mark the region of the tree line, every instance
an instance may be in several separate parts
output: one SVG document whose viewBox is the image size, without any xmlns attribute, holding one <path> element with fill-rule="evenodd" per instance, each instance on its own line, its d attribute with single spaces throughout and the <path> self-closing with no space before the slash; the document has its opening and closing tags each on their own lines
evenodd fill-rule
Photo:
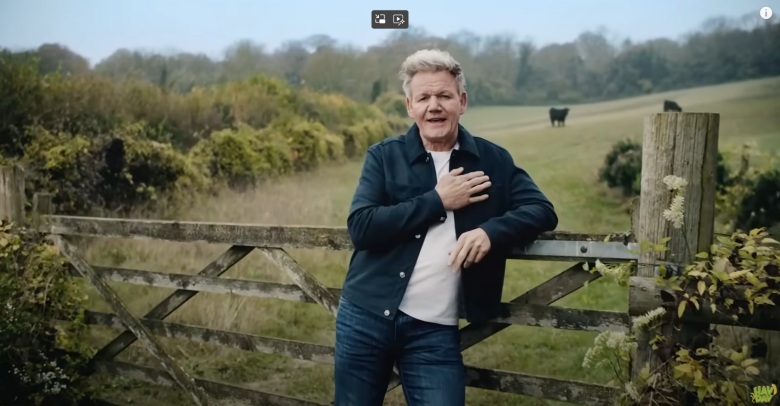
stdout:
<svg viewBox="0 0 780 406">
<path fill-rule="evenodd" d="M 223 60 L 211 59 L 205 55 L 192 53 L 162 54 L 120 49 L 91 68 L 88 60 L 60 44 L 45 44 L 37 49 L 13 54 L 18 58 L 38 56 L 42 74 L 59 68 L 71 74 L 81 74 L 91 71 L 117 79 L 144 79 L 166 91 L 189 92 L 201 86 L 246 79 L 258 72 L 282 78 L 293 87 L 344 94 L 356 101 L 373 102 L 385 92 L 400 92 L 397 71 L 404 57 L 421 48 L 436 47 L 448 50 L 464 65 L 471 99 L 474 105 L 503 105 L 577 103 L 621 98 L 668 90 L 780 75 L 780 25 L 774 20 L 764 21 L 752 14 L 739 19 L 715 18 L 705 21 L 699 30 L 678 41 L 662 38 L 641 42 L 613 39 L 606 29 L 585 32 L 568 42 L 537 46 L 530 40 L 519 40 L 509 34 L 481 36 L 465 30 L 443 37 L 432 36 L 423 29 L 410 29 L 394 33 L 380 44 L 361 50 L 324 35 L 289 41 L 273 52 L 255 41 L 243 40 L 227 47 Z"/>
</svg>

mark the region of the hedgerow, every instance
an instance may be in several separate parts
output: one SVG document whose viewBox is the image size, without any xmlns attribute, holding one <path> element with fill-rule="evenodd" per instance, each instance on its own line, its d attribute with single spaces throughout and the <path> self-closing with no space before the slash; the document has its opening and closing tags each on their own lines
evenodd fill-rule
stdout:
<svg viewBox="0 0 780 406">
<path fill-rule="evenodd" d="M 2 83 L 0 111 L 0 162 L 20 164 L 27 169 L 28 202 L 34 192 L 46 191 L 54 195 L 55 210 L 61 214 L 100 214 L 153 206 L 157 202 L 173 203 L 193 201 L 189 197 L 224 183 L 233 187 L 245 187 L 268 177 L 314 169 L 324 163 L 360 157 L 370 144 L 405 130 L 409 123 L 402 117 L 386 114 L 377 106 L 357 103 L 342 95 L 294 89 L 280 78 L 258 75 L 244 80 L 196 88 L 186 93 L 178 93 L 148 82 L 137 80 L 116 81 L 94 74 L 67 76 L 56 73 L 38 75 L 35 61 L 13 62 L 0 56 L 0 79 Z"/>
<path fill-rule="evenodd" d="M 70 266 L 58 250 L 38 233 L 0 220 L 0 395 L 5 405 L 69 405 L 84 404 L 90 397 L 87 381 L 87 362 L 95 351 L 85 343 L 87 325 L 84 318 L 84 306 L 87 298 L 86 294 L 72 278 Z"/>
</svg>

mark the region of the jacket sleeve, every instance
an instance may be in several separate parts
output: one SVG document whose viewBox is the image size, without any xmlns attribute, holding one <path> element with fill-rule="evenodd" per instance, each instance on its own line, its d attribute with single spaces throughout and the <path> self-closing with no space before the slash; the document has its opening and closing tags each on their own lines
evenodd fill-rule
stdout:
<svg viewBox="0 0 780 406">
<path fill-rule="evenodd" d="M 558 224 L 558 218 L 552 204 L 534 182 L 526 171 L 516 166 L 510 154 L 505 151 L 504 160 L 508 160 L 511 169 L 510 180 L 510 209 L 502 215 L 489 220 L 479 226 L 485 231 L 491 241 L 491 245 L 495 245 L 507 248 L 511 245 L 528 243 L 534 240 L 544 232 L 554 230 Z"/>
<path fill-rule="evenodd" d="M 408 238 L 422 228 L 426 228 L 447 215 L 438 192 L 433 189 L 425 193 L 394 205 L 385 205 L 385 179 L 383 171 L 384 164 L 377 144 L 368 149 L 357 188 L 352 200 L 347 222 L 348 231 L 353 244 L 357 250 L 377 249 L 396 244 Z"/>
</svg>

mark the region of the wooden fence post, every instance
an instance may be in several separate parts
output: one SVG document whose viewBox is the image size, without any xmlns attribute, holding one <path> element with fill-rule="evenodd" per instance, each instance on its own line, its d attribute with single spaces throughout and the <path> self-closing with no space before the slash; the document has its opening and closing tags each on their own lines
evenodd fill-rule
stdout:
<svg viewBox="0 0 780 406">
<path fill-rule="evenodd" d="M 45 215 L 51 215 L 53 212 L 53 208 L 52 195 L 48 193 L 37 192 L 33 194 L 32 211 L 32 227 L 39 231 L 42 224 L 42 220 L 41 217 Z"/>
<path fill-rule="evenodd" d="M 25 202 L 24 179 L 24 173 L 21 167 L 14 165 L 10 166 L 0 166 L 0 220 L 9 221 L 19 225 L 23 225 L 25 212 L 24 209 Z"/>
<path fill-rule="evenodd" d="M 632 278 L 629 294 L 629 315 L 638 317 L 637 298 L 634 289 L 644 284 L 643 290 L 647 287 L 647 278 L 654 278 L 656 274 L 655 262 L 659 260 L 685 265 L 691 262 L 697 252 L 708 251 L 713 241 L 716 184 L 715 177 L 718 149 L 719 115 L 710 113 L 657 113 L 646 118 L 644 124 L 642 155 L 641 192 L 638 215 L 632 216 L 634 221 L 633 228 L 638 243 L 646 241 L 658 244 L 663 237 L 670 237 L 667 251 L 662 253 L 642 252 L 639 257 L 637 276 Z M 663 213 L 670 205 L 671 195 L 663 181 L 664 176 L 673 175 L 686 179 L 687 183 L 684 193 L 684 224 L 679 230 L 663 218 Z M 636 377 L 643 367 L 649 363 L 651 373 L 661 364 L 648 343 L 650 336 L 636 331 L 638 347 L 632 360 L 632 377 Z M 709 331 L 709 324 L 703 323 L 696 324 L 686 323 L 680 331 L 666 330 L 663 335 L 690 348 L 695 338 Z"/>
</svg>

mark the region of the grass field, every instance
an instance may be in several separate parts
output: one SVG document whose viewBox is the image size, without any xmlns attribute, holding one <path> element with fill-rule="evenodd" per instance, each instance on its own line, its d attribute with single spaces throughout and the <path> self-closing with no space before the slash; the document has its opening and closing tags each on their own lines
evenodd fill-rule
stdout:
<svg viewBox="0 0 780 406">
<path fill-rule="evenodd" d="M 510 150 L 517 164 L 527 170 L 555 205 L 560 219 L 558 230 L 588 232 L 624 231 L 630 227 L 624 201 L 597 183 L 597 171 L 611 145 L 621 138 L 641 139 L 644 116 L 659 111 L 665 98 L 677 100 L 686 112 L 720 112 L 720 151 L 736 151 L 742 143 L 753 141 L 764 151 L 780 149 L 780 78 L 775 78 L 671 92 L 609 102 L 573 106 L 565 128 L 550 128 L 545 107 L 494 107 L 469 109 L 462 121 L 473 133 L 496 142 Z M 350 200 L 359 174 L 361 162 L 329 167 L 268 184 L 246 193 L 226 192 L 204 199 L 196 209 L 179 216 L 184 220 L 300 225 L 345 225 Z M 279 357 L 190 344 L 186 342 L 165 341 L 166 347 L 186 368 L 199 376 L 329 403 L 332 392 L 332 367 Z M 212 295 L 201 293 L 171 316 L 171 321 L 235 331 L 333 345 L 333 317 L 315 305 Z M 464 352 L 467 364 L 584 381 L 605 383 L 608 378 L 606 371 L 583 370 L 581 360 L 596 334 L 514 326 Z M 120 240 L 99 240 L 84 250 L 90 263 L 177 273 L 195 273 L 228 247 L 222 246 Z M 510 261 L 503 295 L 507 301 L 567 268 L 570 264 L 528 261 Z M 326 285 L 341 287 L 350 252 L 295 251 L 292 255 Z M 596 281 L 587 292 L 579 292 L 556 304 L 571 307 L 617 310 L 627 309 L 627 292 L 606 281 Z M 106 389 L 114 400 L 136 404 L 189 404 L 176 391 L 116 380 Z M 290 283 L 257 253 L 252 253 L 224 276 Z M 171 291 L 114 285 L 134 314 L 142 314 Z M 556 403 L 515 395 L 505 395 L 468 388 L 468 405 L 539 405 Z M 145 349 L 136 342 L 121 358 L 156 366 Z M 400 387 L 388 394 L 386 405 L 405 405 Z M 105 342 L 118 332 L 114 330 L 95 329 L 96 345 Z M 100 311 L 111 311 L 97 299 L 93 306 Z"/>
</svg>

